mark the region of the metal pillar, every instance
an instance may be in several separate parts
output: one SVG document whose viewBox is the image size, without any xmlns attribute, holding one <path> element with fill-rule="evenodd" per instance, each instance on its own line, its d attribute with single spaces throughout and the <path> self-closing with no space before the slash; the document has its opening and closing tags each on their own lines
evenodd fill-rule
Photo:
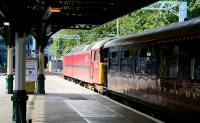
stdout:
<svg viewBox="0 0 200 123">
<path fill-rule="evenodd" d="M 56 66 L 54 67 L 56 67 L 54 71 L 54 72 L 58 72 L 57 71 L 58 66 L 57 68 L 58 62 L 57 64 L 58 58 L 58 49 L 56 49 L 55 53 L 56 51 Z"/>
<path fill-rule="evenodd" d="M 7 22 L 8 23 L 4 23 L 5 29 L 6 30 L 5 37 L 4 37 L 7 43 L 7 71 L 6 86 L 7 92 L 8 94 L 12 94 L 13 92 L 13 79 L 14 81 L 13 74 L 13 47 L 14 45 L 12 41 L 13 40 L 15 39 L 11 39 L 11 27 L 9 23 Z"/>
<path fill-rule="evenodd" d="M 119 18 L 118 18 L 116 23 L 117 31 L 117 37 L 119 37 Z"/>
<path fill-rule="evenodd" d="M 179 22 L 181 22 L 185 21 L 186 18 L 187 20 L 187 2 L 171 1 L 159 1 L 155 3 L 141 9 L 148 10 L 161 10 L 168 11 L 178 16 L 179 18 Z M 176 9 L 177 5 L 179 9 L 178 10 Z"/>
<path fill-rule="evenodd" d="M 181 22 L 185 21 L 186 18 L 187 20 L 187 2 L 180 2 L 179 5 L 179 12 L 177 16 L 179 17 L 179 22 Z"/>
<path fill-rule="evenodd" d="M 53 48 L 52 47 L 53 51 L 53 55 L 52 62 L 52 66 L 53 70 L 51 71 L 55 72 L 55 49 Z"/>
<path fill-rule="evenodd" d="M 7 53 L 7 75 L 8 75 L 6 79 L 7 85 L 7 92 L 8 94 L 12 94 L 13 92 L 13 79 L 14 81 L 13 74 L 13 47 L 10 47 L 8 44 Z"/>
<path fill-rule="evenodd" d="M 11 99 L 13 102 L 13 116 L 12 120 L 16 123 L 26 123 L 26 103 L 28 99 L 28 97 L 25 90 L 25 40 L 26 36 L 25 33 L 17 33 L 15 34 L 16 40 L 15 47 L 16 49 L 15 54 L 16 58 L 15 63 L 16 70 L 15 71 L 15 87 L 13 93 L 13 97 L 12 95 Z"/>
<path fill-rule="evenodd" d="M 39 51 L 39 72 L 38 81 L 38 85 L 37 92 L 40 94 L 45 94 L 45 82 L 44 67 L 44 51 L 41 47 L 40 45 L 39 48 L 40 46 Z"/>
</svg>

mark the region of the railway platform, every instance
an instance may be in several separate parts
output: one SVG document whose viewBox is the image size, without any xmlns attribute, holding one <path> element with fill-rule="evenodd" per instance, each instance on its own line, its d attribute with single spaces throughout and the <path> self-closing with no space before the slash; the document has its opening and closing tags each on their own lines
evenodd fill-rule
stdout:
<svg viewBox="0 0 200 123">
<path fill-rule="evenodd" d="M 27 120 L 31 119 L 33 123 L 151 123 L 162 122 L 158 120 L 133 109 L 118 103 L 112 100 L 105 96 L 100 95 L 96 93 L 64 79 L 55 75 L 46 75 L 46 83 L 45 87 L 46 93 L 45 95 L 35 94 L 28 94 L 29 98 L 27 102 Z M 12 123 L 12 106 L 11 95 L 5 93 L 5 76 L 0 76 L 0 123 Z"/>
</svg>

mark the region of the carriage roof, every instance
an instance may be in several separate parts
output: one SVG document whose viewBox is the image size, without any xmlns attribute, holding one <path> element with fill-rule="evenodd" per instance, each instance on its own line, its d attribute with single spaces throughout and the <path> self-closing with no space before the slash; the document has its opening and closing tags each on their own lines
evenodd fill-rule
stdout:
<svg viewBox="0 0 200 123">
<path fill-rule="evenodd" d="M 133 44 L 149 43 L 156 42 L 158 43 L 163 42 L 175 40 L 179 40 L 186 39 L 186 37 L 197 36 L 199 39 L 200 31 L 200 17 L 193 19 L 183 22 L 179 23 L 175 23 L 168 26 L 143 32 L 135 34 L 132 34 L 127 36 L 123 36 L 106 43 L 103 48 L 107 48 L 115 46 Z"/>
</svg>

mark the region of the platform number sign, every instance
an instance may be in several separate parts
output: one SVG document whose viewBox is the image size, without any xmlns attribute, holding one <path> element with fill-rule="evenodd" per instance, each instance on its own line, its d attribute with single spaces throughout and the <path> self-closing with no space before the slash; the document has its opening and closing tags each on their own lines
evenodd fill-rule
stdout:
<svg viewBox="0 0 200 123">
<path fill-rule="evenodd" d="M 26 82 L 36 82 L 37 80 L 37 60 L 26 60 Z"/>
</svg>

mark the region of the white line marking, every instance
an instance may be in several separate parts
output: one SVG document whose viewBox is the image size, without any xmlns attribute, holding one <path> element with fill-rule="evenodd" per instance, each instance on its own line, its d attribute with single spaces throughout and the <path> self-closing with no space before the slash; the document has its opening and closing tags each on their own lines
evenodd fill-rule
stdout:
<svg viewBox="0 0 200 123">
<path fill-rule="evenodd" d="M 150 119 L 156 122 L 160 123 L 164 123 L 165 122 L 161 121 L 160 120 L 150 116 L 141 112 L 137 110 L 122 104 L 113 100 L 108 97 L 101 95 L 100 96 L 115 103 L 121 106 L 123 106 L 123 107 L 135 112 Z"/>
<path fill-rule="evenodd" d="M 82 118 L 86 121 L 88 122 L 86 123 L 92 123 L 92 122 L 85 118 Z"/>
</svg>

